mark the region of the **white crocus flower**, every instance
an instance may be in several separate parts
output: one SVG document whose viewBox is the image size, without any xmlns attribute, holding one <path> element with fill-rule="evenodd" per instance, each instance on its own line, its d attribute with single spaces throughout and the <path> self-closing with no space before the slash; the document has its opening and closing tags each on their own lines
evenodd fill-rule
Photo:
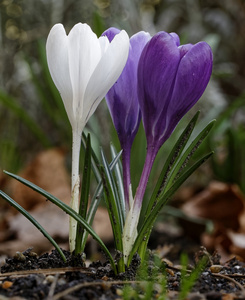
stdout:
<svg viewBox="0 0 245 300">
<path fill-rule="evenodd" d="M 93 114 L 100 102 L 119 77 L 126 63 L 129 49 L 129 37 L 123 29 L 110 43 L 106 36 L 98 38 L 87 24 L 77 23 L 67 35 L 62 24 L 58 24 L 54 25 L 49 34 L 46 45 L 48 66 L 53 80 L 61 95 L 70 122 L 72 127 L 73 135 L 72 166 L 72 194 L 71 207 L 78 212 L 79 200 L 79 187 L 80 183 L 79 174 L 79 161 L 81 138 L 82 132 L 89 118 Z M 70 250 L 73 251 L 75 246 L 76 221 L 71 218 L 70 223 Z"/>
</svg>

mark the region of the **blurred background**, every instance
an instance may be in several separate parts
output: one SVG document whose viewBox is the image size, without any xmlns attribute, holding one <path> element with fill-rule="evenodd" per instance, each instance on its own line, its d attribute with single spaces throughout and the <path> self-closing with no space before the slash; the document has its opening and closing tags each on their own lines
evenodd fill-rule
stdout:
<svg viewBox="0 0 245 300">
<path fill-rule="evenodd" d="M 69 197 L 69 178 L 71 138 L 71 128 L 66 115 L 61 98 L 52 81 L 47 68 L 45 46 L 47 36 L 52 26 L 57 23 L 62 23 L 68 32 L 77 22 L 88 23 L 98 36 L 107 28 L 113 26 L 127 31 L 130 36 L 141 30 L 147 31 L 153 34 L 159 31 L 176 32 L 180 37 L 182 43 L 194 43 L 203 40 L 209 43 L 212 48 L 214 57 L 213 75 L 206 91 L 198 103 L 179 124 L 174 134 L 159 153 L 149 185 L 149 191 L 154 184 L 166 156 L 173 143 L 185 124 L 197 110 L 201 110 L 200 125 L 217 118 L 215 127 L 199 151 L 199 155 L 208 149 L 214 150 L 215 154 L 206 164 L 189 179 L 182 192 L 173 200 L 172 208 L 182 207 L 199 192 L 208 191 L 217 200 L 215 192 L 219 194 L 219 205 L 213 216 L 195 212 L 190 208 L 182 210 L 192 215 L 209 219 L 216 222 L 217 212 L 225 211 L 222 199 L 227 198 L 229 214 L 233 197 L 240 199 L 233 219 L 240 217 L 243 207 L 245 187 L 245 123 L 244 112 L 245 96 L 244 92 L 245 64 L 244 54 L 245 44 L 245 2 L 241 0 L 204 0 L 126 0 L 122 1 L 114 0 L 1 0 L 0 5 L 0 169 L 0 188 L 8 192 L 26 207 L 31 209 L 40 202 L 33 195 L 27 196 L 26 190 L 21 191 L 2 174 L 2 170 L 19 173 L 50 191 L 54 191 L 63 198 Z M 105 149 L 109 149 L 109 142 L 113 142 L 119 151 L 119 144 L 104 100 L 85 128 L 92 134 L 94 149 L 99 149 L 100 144 Z M 135 142 L 132 155 L 132 168 L 133 188 L 137 186 L 140 174 L 137 170 L 141 170 L 144 161 L 145 149 L 145 137 L 141 126 Z M 7 205 L 0 200 L 1 213 L 0 228 L 6 228 Z M 242 233 L 242 221 L 231 230 Z M 5 232 L 0 240 L 10 239 L 10 234 Z M 63 182 L 67 183 L 67 189 L 58 191 L 58 185 L 65 186 Z M 227 191 L 233 195 L 228 198 Z M 208 203 L 209 211 L 212 206 Z"/>
</svg>

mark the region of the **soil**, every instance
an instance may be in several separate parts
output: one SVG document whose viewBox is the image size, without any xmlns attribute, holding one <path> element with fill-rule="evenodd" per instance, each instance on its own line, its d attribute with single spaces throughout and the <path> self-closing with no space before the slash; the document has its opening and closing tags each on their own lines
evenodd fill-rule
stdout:
<svg viewBox="0 0 245 300">
<path fill-rule="evenodd" d="M 167 278 L 166 285 L 167 299 L 179 299 L 181 287 L 181 271 L 182 267 L 175 264 L 169 259 L 172 257 L 167 255 L 163 258 L 159 258 L 159 250 L 157 256 L 151 253 L 147 266 L 139 271 L 139 266 L 140 260 L 136 255 L 131 266 L 127 270 L 125 274 L 114 275 L 109 263 L 100 261 L 94 262 L 86 267 L 83 255 L 74 255 L 64 249 L 64 253 L 67 259 L 66 264 L 62 259 L 56 250 L 39 256 L 30 249 L 22 253 L 18 251 L 14 257 L 6 259 L 5 263 L 1 268 L 1 274 L 0 299 L 67 299 L 123 299 L 123 294 L 122 290 L 125 285 L 134 287 L 128 293 L 127 299 L 158 299 L 162 292 L 162 286 L 154 285 L 148 298 L 143 298 L 146 291 L 147 281 L 153 280 L 155 284 L 160 278 Z M 198 264 L 201 258 L 205 258 L 206 264 L 198 275 L 198 279 L 193 287 L 188 293 L 188 299 L 193 300 L 201 300 L 206 299 L 211 300 L 226 299 L 245 299 L 245 264 L 234 257 L 225 263 L 221 264 L 219 255 L 216 253 L 211 255 L 202 247 L 193 254 L 193 258 L 192 265 Z M 190 282 L 192 267 L 188 266 L 185 277 Z M 135 290 L 140 296 L 136 297 Z M 165 273 L 167 276 L 160 276 Z M 182 295 L 182 299 L 187 297 Z"/>
</svg>

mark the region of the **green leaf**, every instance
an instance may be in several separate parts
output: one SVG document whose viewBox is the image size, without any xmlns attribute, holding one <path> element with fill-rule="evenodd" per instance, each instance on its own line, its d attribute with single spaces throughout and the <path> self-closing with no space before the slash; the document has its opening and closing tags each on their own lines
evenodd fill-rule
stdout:
<svg viewBox="0 0 245 300">
<path fill-rule="evenodd" d="M 58 245 L 48 233 L 41 225 L 41 224 L 34 219 L 29 213 L 16 202 L 6 194 L 2 191 L 0 189 L 0 194 L 4 200 L 5 200 L 12 206 L 16 209 L 23 215 L 40 231 L 51 243 L 57 250 L 58 252 L 61 256 L 64 261 L 66 261 L 66 258 L 63 252 Z"/>
<path fill-rule="evenodd" d="M 122 213 L 122 217 L 123 225 L 124 227 L 125 217 L 125 205 L 124 190 L 122 174 L 122 167 L 121 162 L 119 159 L 118 162 L 115 166 L 114 168 L 114 172 L 116 181 L 116 185 L 118 189 L 119 199 L 119 204 L 118 202 L 120 212 Z M 117 156 L 117 154 L 114 146 L 111 143 L 110 147 L 111 151 L 112 159 L 115 159 Z"/>
<path fill-rule="evenodd" d="M 95 214 L 102 197 L 103 188 L 102 179 L 99 182 L 96 189 L 91 201 L 91 202 L 87 215 L 87 220 L 88 224 L 92 225 Z M 121 156 L 122 151 L 120 151 L 117 155 L 112 161 L 109 166 L 111 171 L 112 171 L 117 164 Z M 83 236 L 82 243 L 82 247 L 85 247 L 86 242 L 88 234 L 88 232 L 86 231 Z M 101 175 L 99 175 L 100 177 L 101 178 Z"/>
<path fill-rule="evenodd" d="M 150 199 L 145 216 L 145 218 L 147 217 L 150 212 L 151 214 L 152 207 L 154 206 L 157 196 L 160 194 L 164 187 L 166 183 L 168 176 L 172 169 L 176 164 L 187 143 L 194 128 L 196 124 L 200 111 L 198 111 L 191 120 L 177 141 L 172 149 L 172 150 L 167 159 L 161 172 L 156 185 Z"/>
<path fill-rule="evenodd" d="M 91 170 L 91 147 L 90 136 L 88 133 L 86 145 L 86 150 L 84 160 L 84 165 L 82 181 L 81 192 L 79 211 L 79 215 L 84 219 L 86 220 L 88 203 L 89 199 L 90 184 Z M 84 229 L 82 225 L 78 223 L 77 228 L 76 236 L 75 253 L 77 254 L 83 252 L 82 238 L 84 233 Z"/>
<path fill-rule="evenodd" d="M 109 251 L 103 242 L 99 237 L 94 231 L 92 227 L 77 213 L 70 207 L 57 198 L 52 195 L 46 191 L 25 179 L 19 176 L 6 171 L 4 171 L 4 173 L 24 184 L 45 197 L 57 206 L 59 207 L 76 220 L 77 222 L 82 224 L 83 226 L 99 244 L 109 258 L 111 265 L 115 273 L 116 274 L 117 274 L 117 270 L 115 264 L 115 263 Z"/>
<path fill-rule="evenodd" d="M 112 173 L 109 167 L 109 165 L 101 148 L 102 162 L 103 162 L 102 175 L 102 180 L 104 188 L 105 190 L 105 178 L 106 178 L 108 185 L 107 187 L 109 188 L 110 187 L 113 197 L 113 198 L 115 201 L 115 212 L 117 213 L 119 222 L 117 222 L 120 227 L 121 232 L 123 232 L 124 221 L 123 217 L 123 213 L 120 206 L 120 202 L 121 202 L 118 191 L 117 186 Z M 103 176 L 106 175 L 106 177 Z"/>
<path fill-rule="evenodd" d="M 159 198 L 168 190 L 176 179 L 180 176 L 187 164 L 189 160 L 198 148 L 210 131 L 214 125 L 215 120 L 211 121 L 196 137 L 187 148 L 184 152 L 184 148 L 188 141 L 196 123 L 198 115 L 198 112 L 190 122 L 178 140 L 168 158 L 165 164 L 162 172 L 153 193 L 151 198 L 147 209 L 146 218 L 151 214 L 153 209 L 157 203 Z M 140 246 L 139 255 L 143 258 L 151 232 L 153 224 L 145 233 L 145 237 Z M 168 162 L 171 165 L 168 169 Z"/>
<path fill-rule="evenodd" d="M 158 196 L 164 188 L 168 178 L 168 176 L 173 168 L 177 164 L 178 160 L 182 153 L 192 133 L 195 126 L 200 113 L 198 110 L 197 112 L 188 124 L 182 133 L 173 147 L 167 159 L 161 172 L 150 199 L 146 210 L 144 213 L 144 217 L 140 224 L 146 219 L 151 212 L 153 207 L 156 205 Z M 139 251 L 139 255 L 143 258 L 145 252 L 152 229 L 152 227 L 150 227 L 145 235 L 145 238 L 140 247 Z"/>
<path fill-rule="evenodd" d="M 114 238 L 115 248 L 120 252 L 121 256 L 118 261 L 118 268 L 119 272 L 124 272 L 125 270 L 124 262 L 123 257 L 123 251 L 122 232 L 123 230 L 121 216 L 122 213 L 118 207 L 118 203 L 116 197 L 117 197 L 117 193 L 115 183 L 111 172 L 102 150 L 102 156 L 103 164 L 104 164 L 101 168 L 102 180 L 104 188 L 104 191 L 105 199 L 110 220 L 113 232 Z"/>
<path fill-rule="evenodd" d="M 190 292 L 191 292 L 192 288 L 207 265 L 208 261 L 209 261 L 207 257 L 207 256 L 202 257 L 190 274 L 187 274 L 188 262 L 188 255 L 182 253 L 181 258 L 181 267 L 182 265 L 181 274 L 181 288 L 178 297 L 179 300 L 185 300 Z"/>
<path fill-rule="evenodd" d="M 92 169 L 94 174 L 97 181 L 98 182 L 102 181 L 101 180 L 100 168 L 100 164 L 99 160 L 94 152 L 92 146 L 91 149 L 91 153 Z M 86 142 L 87 138 L 84 132 L 82 134 L 81 146 L 82 145 L 85 150 L 86 150 Z"/>
<path fill-rule="evenodd" d="M 167 190 L 181 173 L 186 166 L 188 162 L 203 141 L 209 133 L 210 131 L 213 127 L 216 121 L 217 120 L 213 120 L 200 132 L 187 148 L 184 153 L 180 158 L 178 162 L 175 166 L 173 170 L 167 180 L 167 182 L 165 188 Z"/>
<path fill-rule="evenodd" d="M 162 208 L 166 203 L 169 199 L 190 175 L 201 165 L 214 153 L 212 152 L 209 153 L 202 158 L 200 159 L 187 170 L 183 173 L 181 175 L 173 184 L 167 191 L 163 192 L 162 191 L 158 197 L 158 201 L 139 230 L 138 235 L 130 255 L 129 254 L 128 265 L 129 265 L 131 261 L 133 256 L 138 250 L 140 246 L 144 240 L 149 228 L 153 228 L 152 227 L 158 215 Z"/>
</svg>

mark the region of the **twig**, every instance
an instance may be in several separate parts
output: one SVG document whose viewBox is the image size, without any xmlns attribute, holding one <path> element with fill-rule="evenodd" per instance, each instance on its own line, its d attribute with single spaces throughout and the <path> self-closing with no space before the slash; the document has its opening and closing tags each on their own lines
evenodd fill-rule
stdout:
<svg viewBox="0 0 245 300">
<path fill-rule="evenodd" d="M 51 285 L 50 288 L 48 295 L 46 299 L 47 300 L 51 300 L 53 299 L 54 291 L 55 293 L 55 288 L 57 284 L 59 274 L 57 272 L 54 278 L 54 280 Z"/>
<path fill-rule="evenodd" d="M 216 273 L 212 273 L 213 276 L 222 278 L 228 280 L 232 282 L 239 287 L 239 288 L 244 296 L 245 296 L 245 290 L 244 286 L 232 278 L 228 275 L 220 274 Z"/>
<path fill-rule="evenodd" d="M 4 273 L 0 273 L 0 280 L 2 280 L 6 278 L 7 277 L 11 277 L 15 278 L 25 276 L 32 274 L 38 274 L 51 275 L 55 275 L 56 273 L 61 274 L 63 274 L 67 272 L 76 272 L 78 271 L 87 274 L 94 274 L 86 268 L 76 267 L 64 267 L 66 268 L 62 268 L 44 269 L 26 270 L 11 272 Z"/>
</svg>

